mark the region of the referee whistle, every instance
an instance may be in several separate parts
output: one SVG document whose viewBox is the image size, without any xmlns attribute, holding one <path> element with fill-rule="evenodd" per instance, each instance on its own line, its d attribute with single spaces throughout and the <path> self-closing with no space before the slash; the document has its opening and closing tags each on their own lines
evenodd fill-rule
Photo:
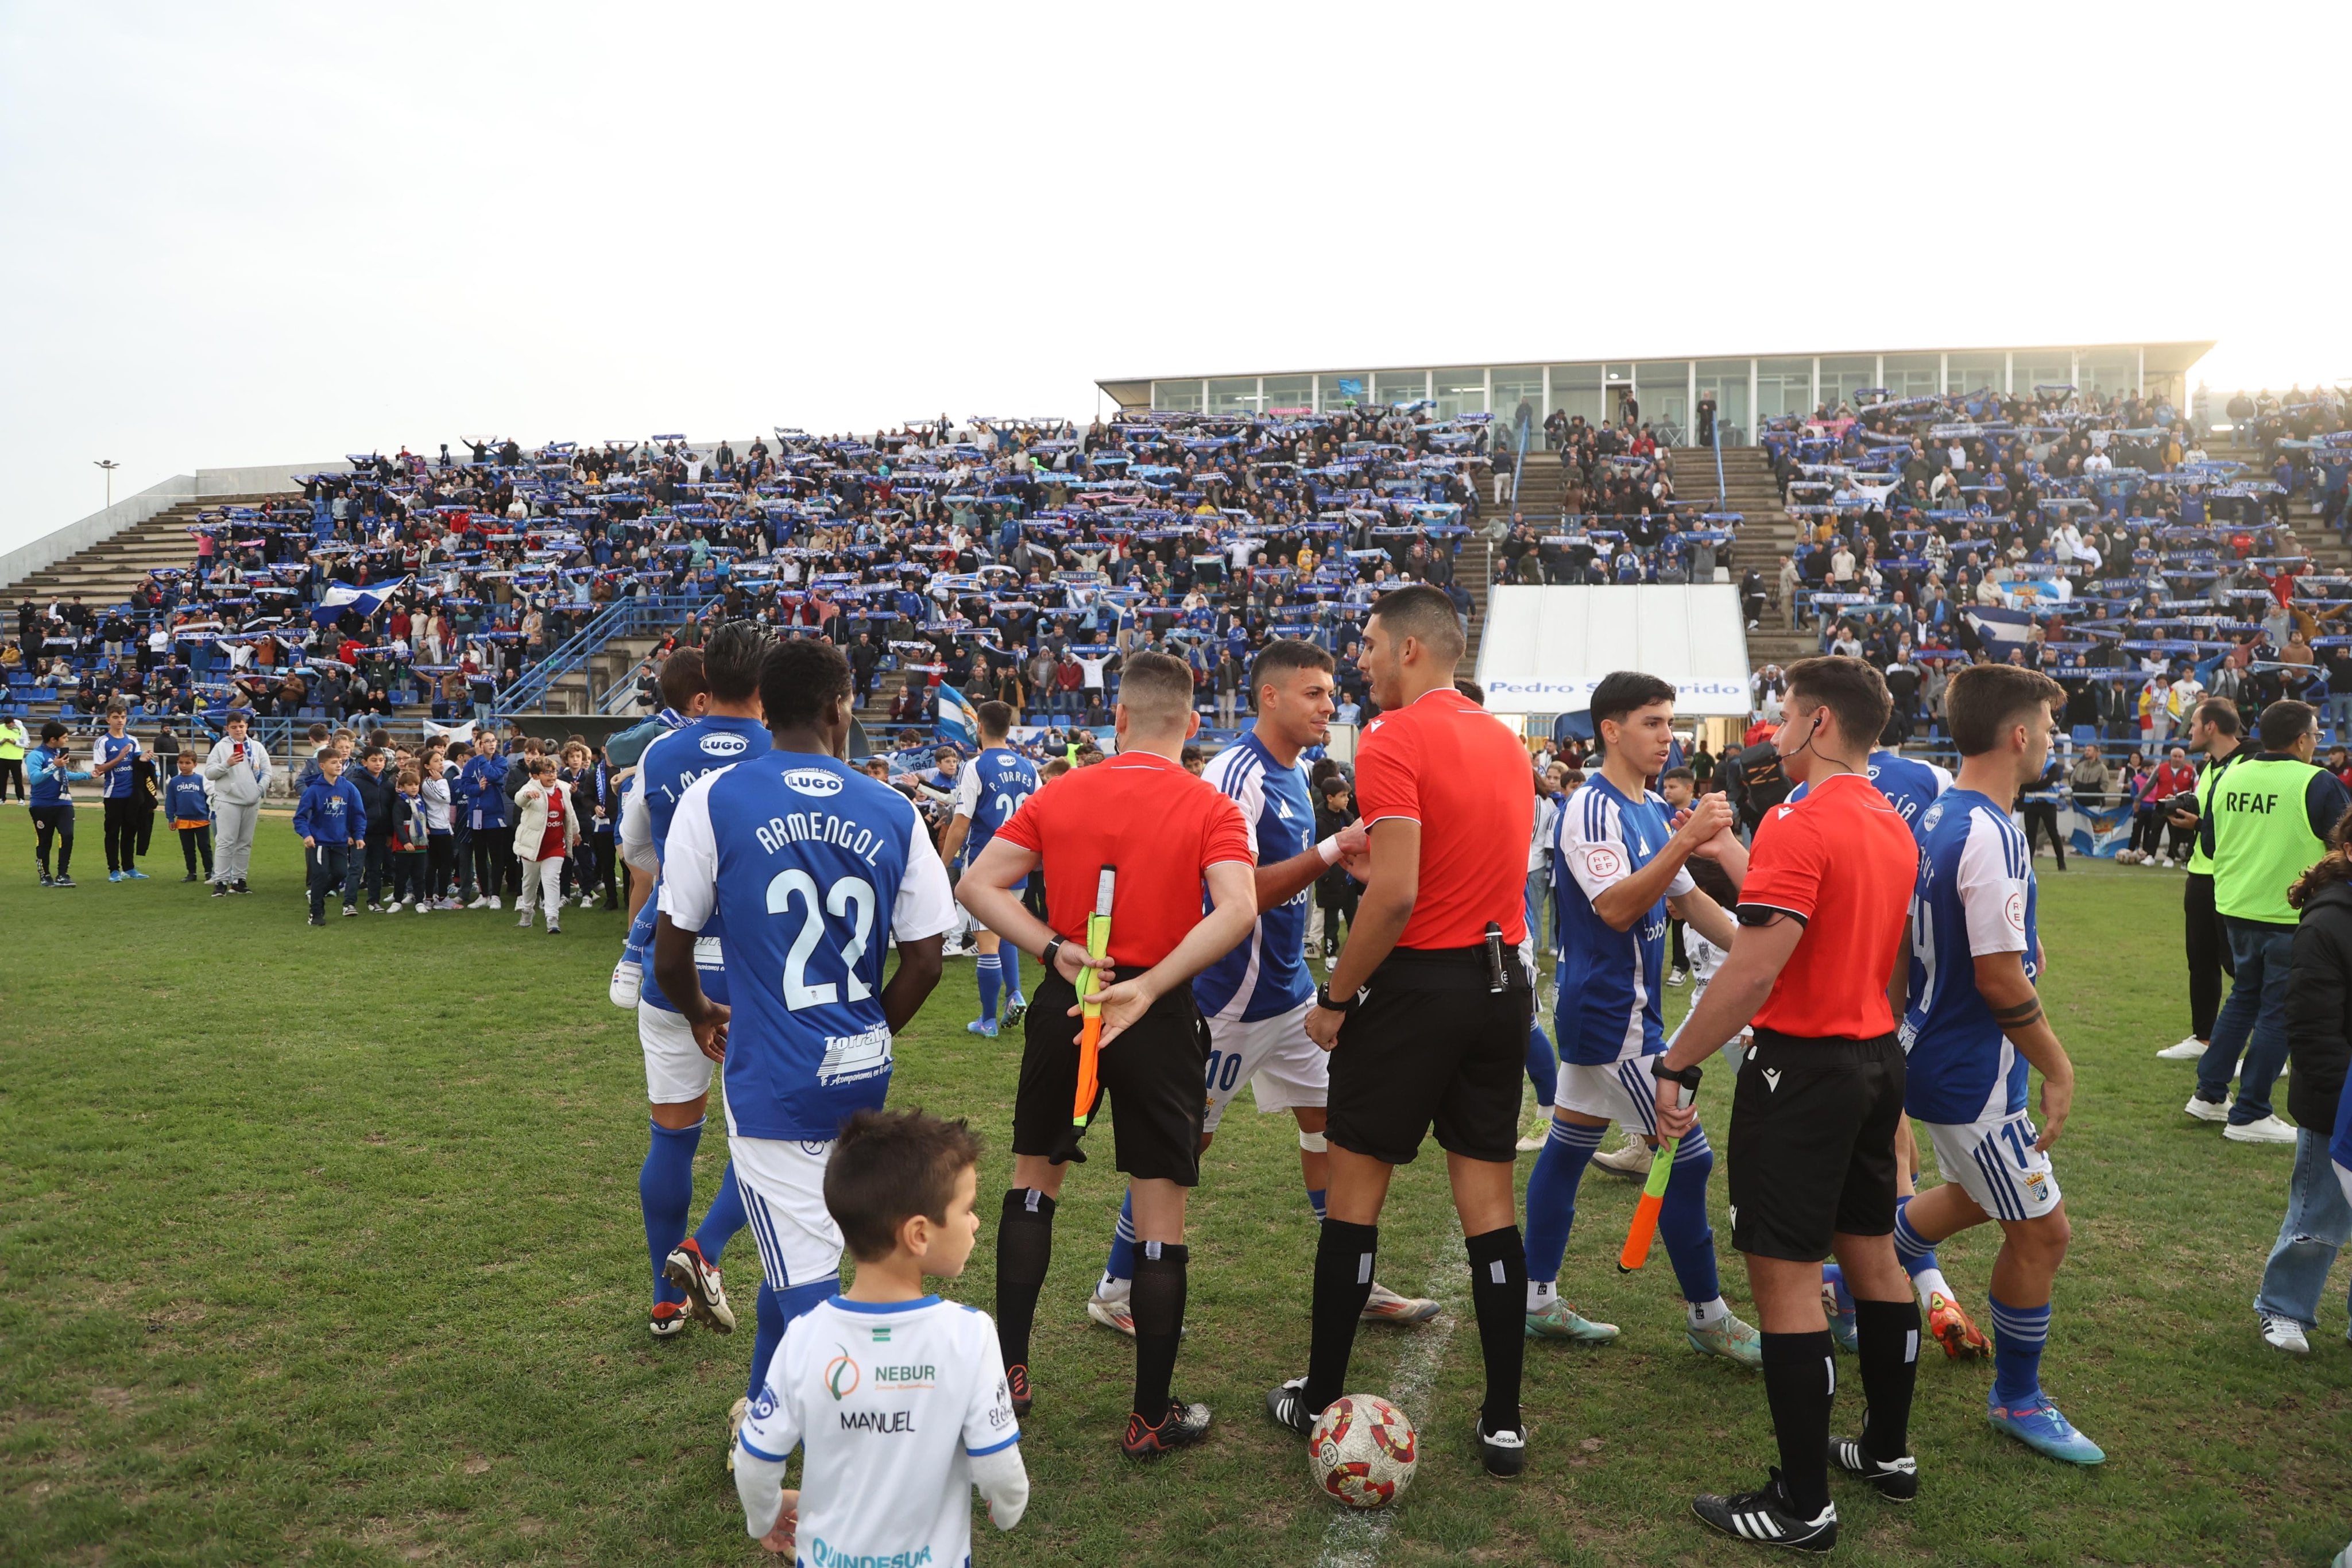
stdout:
<svg viewBox="0 0 2352 1568">
<path fill-rule="evenodd" d="M 1489 922 L 1486 927 L 1485 939 L 1489 967 L 1490 993 L 1498 994 L 1505 992 L 1507 988 L 1504 966 L 1504 948 L 1502 930 L 1496 923 Z"/>
</svg>

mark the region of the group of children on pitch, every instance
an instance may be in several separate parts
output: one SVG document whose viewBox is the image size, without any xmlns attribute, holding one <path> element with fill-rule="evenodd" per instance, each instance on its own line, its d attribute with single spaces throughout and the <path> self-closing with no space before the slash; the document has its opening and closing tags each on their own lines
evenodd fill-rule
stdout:
<svg viewBox="0 0 2352 1568">
<path fill-rule="evenodd" d="M 558 749 L 534 737 L 524 739 L 519 759 L 502 757 L 494 735 L 477 742 L 429 737 L 415 749 L 373 739 L 352 761 L 358 737 L 314 724 L 310 736 L 316 749 L 299 784 L 294 829 L 305 843 L 311 925 L 323 925 L 328 896 L 340 887 L 344 915 L 356 916 L 363 906 L 385 914 L 502 907 L 501 890 L 514 894 L 523 927 L 541 907 L 550 934 L 561 933 L 561 909 L 576 895 L 583 908 L 594 904 L 601 885 L 606 909 L 618 908 L 613 843 L 613 804 L 601 759 L 582 737 L 572 737 Z"/>
</svg>

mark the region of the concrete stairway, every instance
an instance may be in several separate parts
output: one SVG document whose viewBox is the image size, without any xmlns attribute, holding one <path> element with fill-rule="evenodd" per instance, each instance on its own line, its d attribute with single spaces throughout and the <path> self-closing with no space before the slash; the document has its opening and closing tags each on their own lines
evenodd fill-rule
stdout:
<svg viewBox="0 0 2352 1568">
<path fill-rule="evenodd" d="M 239 495 L 213 497 L 184 502 L 16 582 L 0 585 L 0 598 L 11 605 L 28 598 L 43 608 L 54 599 L 79 597 L 91 609 L 104 609 L 125 601 L 138 585 L 147 580 L 150 568 L 193 566 L 195 542 L 188 531 L 201 513 L 231 505 L 257 505 L 269 500 L 299 499 L 294 495 Z"/>
<path fill-rule="evenodd" d="M 1783 509 L 1772 469 L 1760 446 L 1723 449 L 1723 487 L 1720 506 L 1714 505 L 1717 486 L 1713 451 L 1683 447 L 1672 451 L 1672 471 L 1678 497 L 1706 499 L 1709 509 L 1738 512 L 1744 517 L 1727 565 L 1735 586 L 1751 566 L 1763 579 L 1769 594 L 1776 592 L 1780 558 L 1794 549 L 1795 521 Z M 1564 472 L 1557 452 L 1531 444 L 1514 511 L 1531 524 L 1549 525 L 1561 516 L 1565 489 Z M 1760 628 L 1748 633 L 1751 664 L 1785 664 L 1819 650 L 1812 634 L 1789 632 L 1780 607 L 1769 604 Z M 1474 638 L 1483 620 L 1484 587 L 1476 592 L 1481 612 L 1474 621 Z"/>
</svg>

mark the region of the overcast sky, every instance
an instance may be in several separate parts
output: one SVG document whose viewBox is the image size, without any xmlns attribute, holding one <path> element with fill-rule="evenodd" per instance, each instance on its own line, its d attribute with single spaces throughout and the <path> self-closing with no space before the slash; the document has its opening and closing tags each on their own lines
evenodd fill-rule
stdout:
<svg viewBox="0 0 2352 1568">
<path fill-rule="evenodd" d="M 2219 339 L 2203 375 L 2216 386 L 2352 376 L 2352 319 L 2332 299 L 2350 225 L 2336 181 L 2347 5 L 1848 7 L 1128 5 L 43 5 L 0 3 L 0 549 L 97 509 L 110 456 L 118 497 L 194 467 L 303 460 L 497 433 L 534 441 L 874 427 L 927 414 L 1092 413 L 1097 376 L 1348 366 L 1532 362 L 1692 353 Z"/>
</svg>

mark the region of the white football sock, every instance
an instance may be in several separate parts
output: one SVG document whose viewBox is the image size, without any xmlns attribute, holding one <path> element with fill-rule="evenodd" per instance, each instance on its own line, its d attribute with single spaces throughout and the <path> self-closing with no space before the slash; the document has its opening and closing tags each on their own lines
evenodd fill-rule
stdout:
<svg viewBox="0 0 2352 1568">
<path fill-rule="evenodd" d="M 1921 1270 L 1912 1279 L 1923 1310 L 1927 1309 L 1931 1294 L 1939 1293 L 1957 1302 L 1957 1296 L 1938 1268 L 1931 1267 Z"/>
<path fill-rule="evenodd" d="M 1687 1304 L 1686 1310 L 1689 1324 L 1695 1330 L 1704 1330 L 1711 1327 L 1730 1316 L 1729 1309 L 1724 1299 L 1719 1296 L 1706 1302 Z"/>
<path fill-rule="evenodd" d="M 1538 1281 L 1530 1280 L 1528 1285 L 1526 1312 L 1532 1313 L 1543 1311 L 1557 1295 L 1557 1281 Z"/>
</svg>

